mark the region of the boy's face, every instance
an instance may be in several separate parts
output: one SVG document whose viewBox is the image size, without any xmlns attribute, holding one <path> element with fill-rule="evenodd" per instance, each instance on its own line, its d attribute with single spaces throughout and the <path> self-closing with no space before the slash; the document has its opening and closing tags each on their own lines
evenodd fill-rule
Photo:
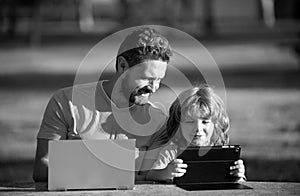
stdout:
<svg viewBox="0 0 300 196">
<path fill-rule="evenodd" d="M 198 118 L 196 119 L 186 119 L 182 122 L 181 123 L 181 129 L 182 133 L 185 138 L 190 144 L 190 145 L 199 146 L 206 146 L 210 145 L 210 139 L 213 133 L 214 127 L 214 123 L 210 120 L 212 119 L 204 119 Z"/>
</svg>

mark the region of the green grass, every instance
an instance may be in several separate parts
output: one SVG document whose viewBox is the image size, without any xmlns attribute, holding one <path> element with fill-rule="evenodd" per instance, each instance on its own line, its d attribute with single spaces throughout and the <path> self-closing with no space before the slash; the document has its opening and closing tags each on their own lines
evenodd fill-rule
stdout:
<svg viewBox="0 0 300 196">
<path fill-rule="evenodd" d="M 282 89 L 227 89 L 227 109 L 231 119 L 231 125 L 230 136 L 232 144 L 240 144 L 242 147 L 242 156 L 245 161 L 246 167 L 246 173 L 249 180 L 274 181 L 300 181 L 300 155 L 299 151 L 300 147 L 300 91 L 291 89 L 286 90 Z M 43 112 L 50 97 L 53 91 L 11 90 L 0 90 L 0 128 L 1 132 L 0 143 L 0 181 L 26 181 L 31 180 L 32 165 L 34 157 L 36 142 L 35 138 L 42 118 Z M 153 97 L 154 101 L 161 100 L 168 107 L 175 96 L 163 90 Z"/>
</svg>

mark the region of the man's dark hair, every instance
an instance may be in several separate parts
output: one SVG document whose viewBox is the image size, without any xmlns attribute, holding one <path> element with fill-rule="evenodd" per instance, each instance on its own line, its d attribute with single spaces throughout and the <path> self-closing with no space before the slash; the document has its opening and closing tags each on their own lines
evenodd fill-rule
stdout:
<svg viewBox="0 0 300 196">
<path fill-rule="evenodd" d="M 116 69 L 118 72 L 118 58 L 121 56 L 125 58 L 128 63 L 129 67 L 131 67 L 137 64 L 141 63 L 145 60 L 161 60 L 165 62 L 169 62 L 170 58 L 172 55 L 171 48 L 167 39 L 161 35 L 158 31 L 152 28 L 146 27 L 148 28 L 142 28 L 135 31 L 126 37 L 122 43 L 119 49 L 118 54 L 116 61 Z"/>
</svg>

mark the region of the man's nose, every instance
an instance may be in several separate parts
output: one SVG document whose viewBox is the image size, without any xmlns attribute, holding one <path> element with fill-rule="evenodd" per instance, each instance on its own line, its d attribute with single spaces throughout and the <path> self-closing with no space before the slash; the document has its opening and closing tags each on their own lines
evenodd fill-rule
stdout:
<svg viewBox="0 0 300 196">
<path fill-rule="evenodd" d="M 152 90 L 153 93 L 157 91 L 155 90 L 158 90 L 160 83 L 160 81 L 156 80 L 154 80 L 151 82 Z"/>
</svg>

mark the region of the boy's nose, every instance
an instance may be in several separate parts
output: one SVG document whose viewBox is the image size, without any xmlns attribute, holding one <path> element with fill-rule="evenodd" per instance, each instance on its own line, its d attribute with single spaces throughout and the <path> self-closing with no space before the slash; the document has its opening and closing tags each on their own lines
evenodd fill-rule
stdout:
<svg viewBox="0 0 300 196">
<path fill-rule="evenodd" d="M 205 130 L 203 128 L 201 129 L 197 128 L 196 131 L 196 135 L 201 136 L 199 135 L 204 135 L 205 134 Z"/>
<path fill-rule="evenodd" d="M 202 123 L 203 122 L 198 121 L 197 124 L 196 135 L 200 135 L 204 133 L 205 133 L 205 128 Z"/>
</svg>

